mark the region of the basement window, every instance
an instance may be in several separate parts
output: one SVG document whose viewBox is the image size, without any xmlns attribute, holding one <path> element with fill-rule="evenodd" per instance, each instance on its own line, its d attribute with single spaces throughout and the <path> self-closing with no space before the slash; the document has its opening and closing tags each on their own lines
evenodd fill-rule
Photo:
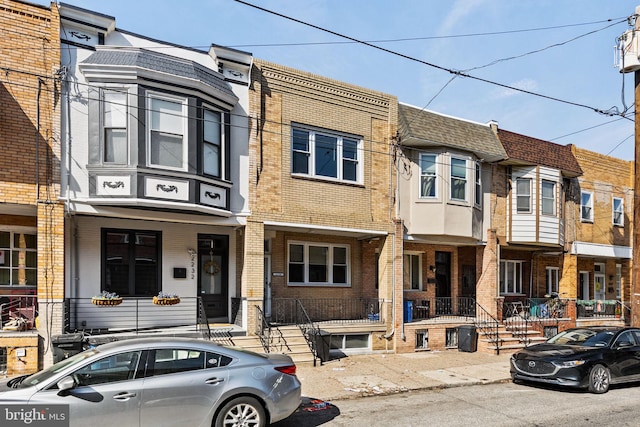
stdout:
<svg viewBox="0 0 640 427">
<path fill-rule="evenodd" d="M 429 336 L 429 334 L 428 330 L 416 330 L 416 340 L 415 349 L 418 350 L 429 350 L 428 340 Z"/>
<path fill-rule="evenodd" d="M 456 328 L 447 328 L 446 331 L 446 337 L 445 346 L 448 348 L 457 348 L 458 346 L 458 329 Z"/>
</svg>

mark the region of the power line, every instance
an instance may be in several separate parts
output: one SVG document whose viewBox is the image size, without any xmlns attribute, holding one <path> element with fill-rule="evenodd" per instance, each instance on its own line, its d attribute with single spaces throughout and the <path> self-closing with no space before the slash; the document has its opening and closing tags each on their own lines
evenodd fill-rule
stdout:
<svg viewBox="0 0 640 427">
<path fill-rule="evenodd" d="M 288 20 L 337 36 L 387 53 L 443 71 L 447 72 L 454 75 L 468 78 L 526 94 L 582 108 L 588 109 L 600 114 L 612 116 L 613 115 L 619 115 L 619 113 L 601 109 L 584 104 L 577 103 L 519 88 L 472 75 L 461 71 L 448 68 L 435 64 L 398 52 L 346 35 L 279 13 L 247 2 L 242 0 L 233 0 L 239 3 Z M 626 22 L 626 18 L 625 20 L 617 23 Z"/>
</svg>

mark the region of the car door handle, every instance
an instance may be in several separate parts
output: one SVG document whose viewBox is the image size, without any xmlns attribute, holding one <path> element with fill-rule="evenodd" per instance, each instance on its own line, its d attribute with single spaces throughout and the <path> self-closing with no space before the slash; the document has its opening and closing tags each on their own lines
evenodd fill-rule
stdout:
<svg viewBox="0 0 640 427">
<path fill-rule="evenodd" d="M 125 392 L 113 396 L 113 399 L 118 400 L 123 400 L 123 401 L 127 400 L 136 396 L 136 393 L 129 393 Z"/>
<path fill-rule="evenodd" d="M 206 379 L 205 384 L 216 385 L 223 382 L 225 380 L 221 378 L 211 378 L 207 380 Z"/>
</svg>

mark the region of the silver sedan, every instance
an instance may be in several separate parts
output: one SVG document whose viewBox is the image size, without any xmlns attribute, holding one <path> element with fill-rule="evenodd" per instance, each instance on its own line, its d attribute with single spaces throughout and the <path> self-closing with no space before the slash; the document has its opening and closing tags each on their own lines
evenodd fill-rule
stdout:
<svg viewBox="0 0 640 427">
<path fill-rule="evenodd" d="M 296 368 L 290 357 L 282 354 L 261 354 L 223 346 L 204 340 L 168 337 L 132 339 L 108 343 L 75 355 L 33 375 L 13 378 L 0 383 L 0 406 L 9 408 L 5 413 L 9 416 L 30 416 L 29 408 L 45 413 L 44 408 L 55 408 L 63 412 L 56 415 L 58 420 L 66 418 L 69 426 L 143 426 L 147 427 L 176 426 L 265 426 L 288 417 L 299 407 L 301 400 L 301 385 L 296 375 Z"/>
</svg>

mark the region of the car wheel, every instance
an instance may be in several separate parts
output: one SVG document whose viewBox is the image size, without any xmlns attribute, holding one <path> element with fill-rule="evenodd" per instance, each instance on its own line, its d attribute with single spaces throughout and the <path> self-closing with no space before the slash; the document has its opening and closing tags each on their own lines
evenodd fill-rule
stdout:
<svg viewBox="0 0 640 427">
<path fill-rule="evenodd" d="M 598 364 L 593 366 L 590 372 L 589 377 L 589 386 L 588 388 L 590 392 L 598 394 L 605 393 L 608 391 L 610 383 L 610 373 L 609 369 L 602 365 Z"/>
<path fill-rule="evenodd" d="M 216 427 L 266 427 L 266 414 L 262 405 L 254 398 L 245 396 L 233 399 L 225 404 L 220 411 L 215 423 Z"/>
</svg>

